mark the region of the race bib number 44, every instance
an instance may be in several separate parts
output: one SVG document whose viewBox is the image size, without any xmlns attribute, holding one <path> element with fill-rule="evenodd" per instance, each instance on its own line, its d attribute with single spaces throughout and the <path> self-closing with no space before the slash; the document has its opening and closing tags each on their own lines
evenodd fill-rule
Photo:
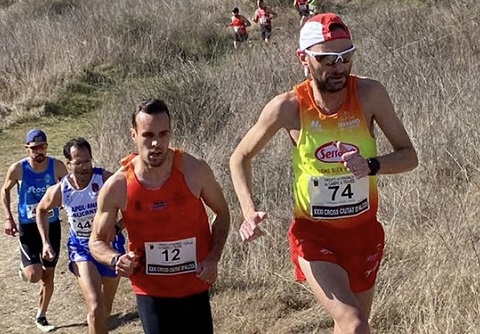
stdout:
<svg viewBox="0 0 480 334">
<path fill-rule="evenodd" d="M 195 272 L 197 267 L 196 258 L 196 238 L 190 238 L 169 242 L 145 242 L 146 268 L 146 275 L 172 275 Z"/>
<path fill-rule="evenodd" d="M 308 185 L 308 191 L 310 198 L 310 213 L 312 218 L 319 219 L 332 219 L 355 216 L 369 209 L 369 177 L 357 179 L 354 175 L 343 175 L 334 177 L 310 177 Z"/>
</svg>

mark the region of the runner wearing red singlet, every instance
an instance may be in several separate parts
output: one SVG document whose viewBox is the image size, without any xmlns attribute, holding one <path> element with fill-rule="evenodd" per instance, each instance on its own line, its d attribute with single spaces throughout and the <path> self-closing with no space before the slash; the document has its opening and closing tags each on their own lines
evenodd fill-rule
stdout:
<svg viewBox="0 0 480 334">
<path fill-rule="evenodd" d="M 238 43 L 243 43 L 241 42 L 247 41 L 249 36 L 246 28 L 251 26 L 250 21 L 244 16 L 239 13 L 239 10 L 236 6 L 232 11 L 231 23 L 228 25 L 234 28 L 234 48 L 237 49 L 238 47 Z"/>
<path fill-rule="evenodd" d="M 267 218 L 267 213 L 259 210 L 253 200 L 251 161 L 281 128 L 289 134 L 292 145 L 294 212 L 288 235 L 291 256 L 297 280 L 306 280 L 316 297 L 334 321 L 334 334 L 370 334 L 369 318 L 374 292 L 374 287 L 384 248 L 384 230 L 377 220 L 378 195 L 376 175 L 406 172 L 416 167 L 418 162 L 415 150 L 403 125 L 396 114 L 386 89 L 376 80 L 350 75 L 355 48 L 348 28 L 338 16 L 330 12 L 310 17 L 300 30 L 298 57 L 310 77 L 289 91 L 276 96 L 265 106 L 257 122 L 247 133 L 235 149 L 230 159 L 231 174 L 244 219 L 239 231 L 242 241 L 249 242 L 262 235 L 259 224 Z M 391 151 L 383 155 L 377 153 L 374 124 L 378 125 L 392 146 Z"/>
<path fill-rule="evenodd" d="M 100 262 L 111 265 L 119 275 L 130 278 L 132 289 L 136 296 L 138 310 L 144 332 L 148 334 L 189 333 L 214 333 L 209 297 L 209 288 L 217 279 L 217 266 L 227 237 L 230 221 L 229 210 L 222 191 L 209 165 L 204 161 L 184 152 L 169 147 L 171 126 L 170 113 L 165 103 L 160 100 L 146 100 L 139 104 L 132 115 L 131 135 L 139 152 L 123 159 L 121 168 L 105 183 L 98 196 L 98 205 L 89 244 L 92 255 Z M 109 231 L 115 222 L 118 211 L 122 211 L 122 216 L 129 239 L 129 253 L 121 255 L 108 244 Z M 204 205 L 208 206 L 216 216 L 210 224 Z M 195 315 L 195 321 L 184 321 L 187 317 Z"/>
<path fill-rule="evenodd" d="M 268 42 L 271 36 L 272 30 L 272 22 L 271 24 L 272 19 L 278 15 L 276 13 L 265 5 L 263 0 L 257 0 L 257 8 L 253 17 L 253 21 L 260 24 L 260 29 L 262 40 Z"/>
<path fill-rule="evenodd" d="M 303 26 L 303 25 L 308 18 L 310 14 L 309 5 L 307 1 L 308 0 L 294 0 L 293 2 L 293 6 L 295 7 L 299 14 L 301 18 L 300 23 L 300 27 Z"/>
</svg>

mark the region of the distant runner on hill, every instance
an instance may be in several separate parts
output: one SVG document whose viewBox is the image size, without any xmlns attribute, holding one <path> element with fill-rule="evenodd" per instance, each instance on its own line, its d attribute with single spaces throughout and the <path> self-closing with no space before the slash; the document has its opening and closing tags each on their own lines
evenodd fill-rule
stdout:
<svg viewBox="0 0 480 334">
<path fill-rule="evenodd" d="M 32 283 L 40 282 L 40 288 L 38 306 L 35 322 L 38 328 L 45 332 L 54 330 L 54 326 L 49 324 L 46 318 L 46 313 L 54 288 L 54 274 L 60 248 L 61 233 L 59 215 L 59 209 L 55 207 L 48 212 L 49 236 L 56 255 L 48 260 L 42 259 L 42 241 L 36 223 L 36 213 L 37 205 L 48 188 L 57 182 L 68 173 L 63 162 L 52 157 L 46 155 L 48 146 L 46 134 L 42 130 L 32 129 L 27 133 L 24 146 L 29 156 L 13 164 L 8 168 L 3 186 L 0 195 L 5 217 L 4 231 L 6 235 L 15 236 L 19 235 L 20 254 L 21 262 L 19 274 L 23 280 Z M 19 226 L 15 222 L 11 209 L 10 190 L 17 185 L 18 204 L 17 208 Z"/>
<path fill-rule="evenodd" d="M 97 196 L 104 183 L 113 173 L 98 167 L 93 167 L 91 147 L 86 139 L 79 137 L 70 139 L 64 146 L 63 150 L 69 172 L 59 183 L 49 188 L 38 205 L 36 221 L 43 243 L 43 258 L 48 260 L 58 255 L 53 249 L 49 237 L 49 227 L 47 221 L 47 214 L 53 207 L 62 206 L 66 212 L 70 228 L 67 245 L 69 260 L 69 269 L 76 277 L 87 306 L 88 334 L 107 334 L 107 319 L 110 314 L 120 278 L 111 267 L 99 263 L 91 256 L 88 244 L 97 205 Z M 119 226 L 116 224 L 110 235 L 113 248 L 121 254 L 125 253 L 124 245 L 125 239 Z"/>
<path fill-rule="evenodd" d="M 301 18 L 300 21 L 300 26 L 304 26 L 303 25 L 308 18 L 310 14 L 309 5 L 307 1 L 308 0 L 294 0 L 293 2 L 293 6 L 295 7 L 299 14 Z"/>
<path fill-rule="evenodd" d="M 277 15 L 276 13 L 265 5 L 263 0 L 257 0 L 257 8 L 254 14 L 253 22 L 260 24 L 260 31 L 262 39 L 266 42 L 268 42 L 271 36 L 272 32 L 272 21 Z"/>
<path fill-rule="evenodd" d="M 239 14 L 239 10 L 236 6 L 232 11 L 232 15 L 231 20 L 229 26 L 233 27 L 234 33 L 234 48 L 237 49 L 239 45 L 237 44 L 247 41 L 249 36 L 246 28 L 251 26 L 250 21 L 244 16 Z"/>
</svg>

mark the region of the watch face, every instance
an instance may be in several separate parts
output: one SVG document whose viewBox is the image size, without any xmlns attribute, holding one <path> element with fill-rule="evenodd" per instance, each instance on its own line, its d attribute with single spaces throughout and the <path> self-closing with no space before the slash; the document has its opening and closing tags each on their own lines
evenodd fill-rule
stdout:
<svg viewBox="0 0 480 334">
<path fill-rule="evenodd" d="M 370 158 L 367 160 L 370 171 L 369 175 L 376 175 L 376 174 L 380 168 L 380 164 L 378 160 L 374 158 Z"/>
</svg>

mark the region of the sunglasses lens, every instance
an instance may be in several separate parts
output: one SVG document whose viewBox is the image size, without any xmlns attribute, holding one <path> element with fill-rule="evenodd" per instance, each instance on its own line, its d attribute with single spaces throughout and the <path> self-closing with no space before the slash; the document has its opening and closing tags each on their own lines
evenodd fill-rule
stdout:
<svg viewBox="0 0 480 334">
<path fill-rule="evenodd" d="M 336 61 L 338 57 L 335 55 L 318 55 L 314 57 L 320 64 L 329 66 L 333 65 Z"/>
<path fill-rule="evenodd" d="M 340 60 L 344 63 L 349 63 L 352 58 L 355 50 L 351 50 L 351 51 L 344 53 L 325 55 L 316 55 L 314 56 L 317 62 L 318 62 L 323 65 L 327 66 L 331 66 L 333 65 Z"/>
<path fill-rule="evenodd" d="M 354 50 L 353 50 L 349 52 L 344 54 L 342 57 L 343 58 L 342 62 L 344 63 L 348 63 L 352 59 L 354 54 Z"/>
<path fill-rule="evenodd" d="M 46 146 L 45 144 L 41 144 L 41 145 L 30 146 L 29 148 L 36 151 L 40 150 L 44 150 Z"/>
</svg>

